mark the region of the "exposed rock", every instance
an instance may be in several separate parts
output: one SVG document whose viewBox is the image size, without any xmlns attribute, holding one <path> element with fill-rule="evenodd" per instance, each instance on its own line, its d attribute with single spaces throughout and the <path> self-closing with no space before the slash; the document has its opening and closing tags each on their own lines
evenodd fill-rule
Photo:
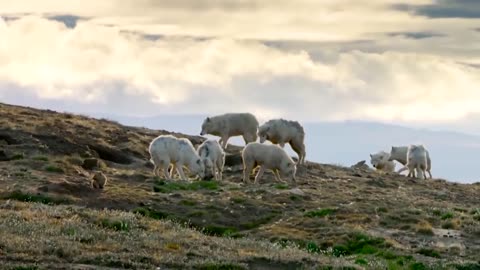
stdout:
<svg viewBox="0 0 480 270">
<path fill-rule="evenodd" d="M 362 160 L 351 166 L 351 168 L 358 169 L 368 170 L 371 168 L 366 164 L 366 160 Z"/>
<path fill-rule="evenodd" d="M 99 161 L 98 163 L 98 159 L 94 158 L 85 158 L 83 162 L 82 167 L 87 170 L 91 170 L 97 167 L 98 167 Z"/>
</svg>

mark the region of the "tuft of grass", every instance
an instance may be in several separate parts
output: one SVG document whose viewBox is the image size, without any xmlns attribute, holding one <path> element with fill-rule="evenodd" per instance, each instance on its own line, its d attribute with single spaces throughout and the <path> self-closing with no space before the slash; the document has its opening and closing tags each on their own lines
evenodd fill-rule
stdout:
<svg viewBox="0 0 480 270">
<path fill-rule="evenodd" d="M 193 269 L 204 270 L 246 270 L 246 268 L 245 267 L 233 264 L 205 264 L 196 267 Z"/>
<path fill-rule="evenodd" d="M 13 160 L 20 160 L 24 159 L 24 154 L 22 153 L 18 154 L 16 154 L 11 157 L 10 159 Z"/>
<path fill-rule="evenodd" d="M 442 224 L 442 228 L 445 229 L 453 229 L 455 230 L 460 228 L 460 220 L 456 219 L 451 219 L 453 220 L 448 220 L 443 223 Z"/>
<path fill-rule="evenodd" d="M 276 184 L 273 186 L 277 189 L 282 190 L 288 189 L 288 185 L 284 184 Z"/>
<path fill-rule="evenodd" d="M 302 199 L 303 198 L 297 195 L 291 195 L 289 196 L 290 200 L 294 201 L 298 201 Z"/>
<path fill-rule="evenodd" d="M 54 198 L 47 196 L 39 194 L 35 195 L 34 194 L 24 193 L 21 191 L 14 191 L 2 197 L 5 199 L 9 199 L 26 202 L 36 202 L 46 204 L 66 204 L 71 202 L 68 199 L 64 198 Z"/>
<path fill-rule="evenodd" d="M 421 221 L 416 225 L 416 229 L 417 233 L 425 235 L 434 235 L 433 229 L 431 224 L 427 221 Z"/>
<path fill-rule="evenodd" d="M 365 266 L 368 265 L 368 261 L 365 259 L 361 258 L 357 258 L 355 261 L 355 264 L 361 265 Z"/>
<path fill-rule="evenodd" d="M 352 234 L 350 238 L 344 245 L 337 245 L 333 247 L 332 254 L 337 257 L 350 255 L 355 254 L 373 254 L 377 253 L 381 249 L 387 248 L 387 244 L 385 243 L 385 239 L 381 238 L 371 237 L 367 235 L 360 233 Z"/>
<path fill-rule="evenodd" d="M 117 231 L 129 231 L 131 226 L 130 225 L 129 223 L 124 221 L 118 220 L 113 220 L 105 218 L 100 221 L 100 225 L 105 228 L 111 229 Z"/>
<path fill-rule="evenodd" d="M 203 228 L 202 233 L 203 233 L 210 236 L 219 236 L 226 237 L 231 236 L 239 231 L 235 228 L 231 227 L 218 226 L 212 225 L 210 225 Z"/>
<path fill-rule="evenodd" d="M 218 190 L 219 188 L 219 183 L 215 181 L 197 181 L 189 183 L 190 182 L 169 182 L 161 180 L 155 183 L 154 188 L 153 188 L 155 192 L 164 193 L 169 193 L 174 191 L 187 190 L 197 191 L 198 190 Z"/>
<path fill-rule="evenodd" d="M 36 266 L 17 266 L 10 269 L 14 270 L 36 270 L 40 269 Z"/>
<path fill-rule="evenodd" d="M 236 197 L 235 198 L 231 198 L 231 201 L 238 204 L 244 203 L 246 202 L 246 198 Z"/>
<path fill-rule="evenodd" d="M 421 254 L 425 256 L 437 258 L 440 258 L 440 255 L 438 251 L 431 249 L 429 249 L 423 248 L 419 250 L 415 253 Z"/>
<path fill-rule="evenodd" d="M 179 244 L 175 243 L 167 243 L 166 245 L 165 243 L 165 248 L 169 250 L 180 250 L 180 248 L 181 248 Z"/>
<path fill-rule="evenodd" d="M 270 214 L 266 216 L 256 220 L 250 222 L 244 223 L 243 223 L 239 226 L 244 229 L 253 229 L 258 227 L 269 222 L 274 218 L 276 217 L 276 214 Z"/>
<path fill-rule="evenodd" d="M 326 208 L 324 209 L 323 209 L 308 211 L 308 212 L 304 214 L 304 216 L 313 218 L 316 217 L 324 217 L 331 214 L 335 213 L 336 209 Z"/>
<path fill-rule="evenodd" d="M 180 204 L 187 206 L 194 206 L 198 203 L 196 201 L 188 200 L 182 200 L 181 199 Z"/>
<path fill-rule="evenodd" d="M 35 156 L 32 158 L 33 160 L 42 161 L 47 161 L 49 160 L 47 156 L 38 155 L 40 156 Z"/>
<path fill-rule="evenodd" d="M 63 173 L 65 172 L 64 169 L 54 165 L 47 165 L 44 169 L 46 170 L 44 171 L 55 173 Z"/>
<path fill-rule="evenodd" d="M 480 208 L 478 208 L 471 210 L 470 213 L 473 217 L 474 220 L 479 221 L 480 221 Z"/>
<path fill-rule="evenodd" d="M 402 256 L 400 256 L 389 251 L 380 251 L 377 255 L 380 257 L 384 258 L 388 260 L 395 260 Z"/>
<path fill-rule="evenodd" d="M 83 162 L 83 159 L 79 157 L 75 156 L 69 156 L 71 157 L 67 157 L 66 156 L 65 161 L 68 163 L 73 165 L 82 166 Z M 103 161 L 101 164 L 102 165 L 104 165 Z"/>
<path fill-rule="evenodd" d="M 308 242 L 306 245 L 305 249 L 309 252 L 312 253 L 320 253 L 321 250 L 315 242 Z"/>
<path fill-rule="evenodd" d="M 444 214 L 441 216 L 442 221 L 443 220 L 452 219 L 454 216 L 454 214 L 450 212 L 448 212 Z"/>
<path fill-rule="evenodd" d="M 204 211 L 195 211 L 190 213 L 189 212 L 188 217 L 198 217 L 205 216 L 206 212 Z"/>
<path fill-rule="evenodd" d="M 389 210 L 385 207 L 380 207 L 376 210 L 378 210 L 378 212 L 387 213 L 388 211 Z"/>
<path fill-rule="evenodd" d="M 412 264 L 411 263 L 410 268 L 412 270 L 425 270 L 429 269 L 422 263 L 420 262 L 416 262 Z"/>
<path fill-rule="evenodd" d="M 471 263 L 460 265 L 454 265 L 455 269 L 460 270 L 479 270 L 480 268 L 480 262 L 478 263 Z"/>
<path fill-rule="evenodd" d="M 132 211 L 135 213 L 137 213 L 143 216 L 148 217 L 154 219 L 160 220 L 161 219 L 165 219 L 169 217 L 169 214 L 162 212 L 146 208 L 138 208 Z"/>
</svg>

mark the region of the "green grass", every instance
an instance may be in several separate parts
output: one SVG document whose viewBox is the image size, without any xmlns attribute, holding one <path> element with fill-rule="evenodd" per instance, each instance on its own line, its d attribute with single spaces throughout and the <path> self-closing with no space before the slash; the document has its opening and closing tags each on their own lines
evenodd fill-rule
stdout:
<svg viewBox="0 0 480 270">
<path fill-rule="evenodd" d="M 24 159 L 24 154 L 22 153 L 18 154 L 16 154 L 11 157 L 10 159 L 13 160 L 20 160 Z"/>
<path fill-rule="evenodd" d="M 253 221 L 245 223 L 241 223 L 240 228 L 245 229 L 253 229 L 258 227 L 269 222 L 276 217 L 276 214 L 269 214 L 269 215 Z"/>
<path fill-rule="evenodd" d="M 356 254 L 374 254 L 383 249 L 387 247 L 384 238 L 379 238 L 371 237 L 367 235 L 361 233 L 357 233 L 350 236 L 350 239 L 346 243 L 342 245 L 338 245 L 334 246 L 332 251 L 332 255 L 339 257 L 340 256 L 344 256 Z"/>
<path fill-rule="evenodd" d="M 389 210 L 385 207 L 380 207 L 376 210 L 378 210 L 378 212 L 387 213 L 388 211 Z"/>
<path fill-rule="evenodd" d="M 67 204 L 71 201 L 65 198 L 54 198 L 47 196 L 39 194 L 35 195 L 35 194 L 24 193 L 20 191 L 13 191 L 13 192 L 7 195 L 3 196 L 4 199 L 9 199 L 26 202 L 36 202 L 46 204 Z"/>
<path fill-rule="evenodd" d="M 154 192 L 165 193 L 169 193 L 175 191 L 190 190 L 194 191 L 201 190 L 219 190 L 219 183 L 215 181 L 206 181 L 184 182 L 178 182 L 180 181 L 170 182 L 160 180 L 155 183 L 154 188 Z"/>
<path fill-rule="evenodd" d="M 63 168 L 58 167 L 54 165 L 49 165 L 44 168 L 45 170 L 46 171 L 56 173 L 63 173 L 65 172 Z"/>
<path fill-rule="evenodd" d="M 137 213 L 143 216 L 149 217 L 150 218 L 159 220 L 164 219 L 165 219 L 170 216 L 169 215 L 169 214 L 162 212 L 146 208 L 138 208 L 132 211 L 135 213 Z"/>
<path fill-rule="evenodd" d="M 455 269 L 460 270 L 480 270 L 480 262 L 478 263 L 474 263 L 459 265 L 454 265 Z"/>
<path fill-rule="evenodd" d="M 180 203 L 181 204 L 185 206 L 193 206 L 197 205 L 197 202 L 196 201 L 188 200 L 181 200 Z"/>
<path fill-rule="evenodd" d="M 119 220 L 102 219 L 100 222 L 100 225 L 105 228 L 111 229 L 117 231 L 129 231 L 130 229 L 130 224 L 127 222 Z"/>
<path fill-rule="evenodd" d="M 313 218 L 316 217 L 324 217 L 331 214 L 335 213 L 336 209 L 326 208 L 324 209 L 314 210 L 306 212 L 304 215 L 304 216 Z"/>
<path fill-rule="evenodd" d="M 450 212 L 443 214 L 441 217 L 442 220 L 451 219 L 454 217 L 454 214 Z"/>
<path fill-rule="evenodd" d="M 190 223 L 186 225 L 192 228 L 196 229 L 205 234 L 211 236 L 234 236 L 238 231 L 238 229 L 233 227 L 229 227 L 212 225 L 203 227 L 197 224 L 192 224 Z M 185 220 L 180 220 L 172 215 L 170 214 L 155 210 L 141 207 L 133 210 L 133 212 L 149 218 L 160 220 L 165 219 L 173 220 L 179 223 L 185 222 Z M 191 217 L 202 216 L 206 214 L 201 211 L 197 211 L 192 213 Z"/>
<path fill-rule="evenodd" d="M 440 256 L 439 252 L 435 251 L 436 250 L 423 248 L 419 250 L 415 253 L 421 254 L 425 256 L 437 258 L 440 258 Z"/>
<path fill-rule="evenodd" d="M 470 213 L 473 217 L 474 220 L 479 221 L 480 221 L 480 208 L 475 208 L 477 209 L 472 209 L 470 212 Z"/>
<path fill-rule="evenodd" d="M 239 204 L 244 203 L 246 202 L 246 198 L 236 197 L 235 198 L 231 198 L 231 201 L 234 203 Z"/>
<path fill-rule="evenodd" d="M 368 261 L 365 259 L 361 258 L 357 258 L 355 261 L 355 264 L 361 265 L 365 266 L 368 265 Z"/>
<path fill-rule="evenodd" d="M 42 161 L 47 161 L 49 160 L 47 156 L 36 156 L 32 158 L 33 160 Z"/>
<path fill-rule="evenodd" d="M 17 266 L 9 269 L 16 270 L 36 270 L 40 269 L 36 266 Z"/>
<path fill-rule="evenodd" d="M 221 236 L 226 237 L 231 236 L 238 232 L 237 228 L 221 226 L 210 225 L 203 228 L 202 233 L 203 233 L 210 236 Z"/>
<path fill-rule="evenodd" d="M 301 196 L 295 195 L 291 195 L 289 196 L 290 200 L 295 201 L 299 201 L 303 198 Z"/>
<path fill-rule="evenodd" d="M 273 186 L 277 189 L 282 190 L 288 189 L 288 185 L 284 184 L 276 184 Z"/>
<path fill-rule="evenodd" d="M 245 270 L 247 269 L 243 267 L 238 265 L 232 264 L 206 264 L 202 265 L 194 267 L 194 269 L 203 270 Z"/>
<path fill-rule="evenodd" d="M 428 269 L 424 264 L 419 262 L 416 262 L 411 265 L 410 265 L 409 269 L 412 270 L 426 270 Z"/>
</svg>

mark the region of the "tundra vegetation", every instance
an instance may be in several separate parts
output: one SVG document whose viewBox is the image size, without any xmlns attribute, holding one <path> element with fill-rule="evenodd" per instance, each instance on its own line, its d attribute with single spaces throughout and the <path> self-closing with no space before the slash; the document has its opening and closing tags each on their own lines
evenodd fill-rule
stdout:
<svg viewBox="0 0 480 270">
<path fill-rule="evenodd" d="M 452 183 L 441 179 L 417 179 L 395 174 L 383 174 L 361 166 L 353 168 L 308 162 L 298 166 L 295 183 L 279 183 L 268 169 L 257 185 L 242 182 L 241 148 L 230 145 L 227 149 L 222 180 L 169 180 L 153 175 L 153 165 L 149 160 L 148 144 L 157 136 L 171 134 L 179 138 L 186 138 L 194 145 L 201 145 L 203 137 L 124 126 L 108 120 L 0 104 L 0 263 L 3 269 L 157 269 L 298 269 L 479 269 L 480 240 L 480 185 Z M 108 184 L 102 189 L 91 188 L 91 174 L 100 170 L 108 179 Z"/>
</svg>

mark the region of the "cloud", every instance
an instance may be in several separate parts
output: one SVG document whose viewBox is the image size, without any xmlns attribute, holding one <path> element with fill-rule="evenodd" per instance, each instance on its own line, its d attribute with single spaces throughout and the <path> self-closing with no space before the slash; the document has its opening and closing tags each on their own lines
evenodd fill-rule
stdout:
<svg viewBox="0 0 480 270">
<path fill-rule="evenodd" d="M 387 35 L 395 37 L 396 36 L 403 36 L 407 38 L 416 39 L 422 39 L 436 37 L 442 37 L 446 35 L 442 34 L 433 32 L 424 31 L 426 32 L 398 32 L 390 33 Z"/>
<path fill-rule="evenodd" d="M 69 28 L 75 28 L 77 24 L 77 20 L 78 21 L 82 19 L 87 19 L 78 16 L 72 15 L 53 15 L 46 17 L 49 19 L 58 21 L 62 22 Z"/>
<path fill-rule="evenodd" d="M 322 1 L 300 0 L 295 1 L 277 0 L 250 0 L 246 1 L 228 0 L 223 1 L 201 0 L 194 1 L 180 0 L 176 1 L 134 0 L 117 1 L 113 0 L 103 0 L 99 2 L 91 0 L 71 1 L 66 5 L 61 0 L 44 0 L 40 3 L 33 3 L 27 0 L 6 1 L 0 0 L 1 14 L 10 16 L 18 14 L 75 16 L 80 17 L 87 17 L 96 24 L 115 26 L 125 31 L 133 31 L 148 35 L 178 35 L 196 37 L 219 37 L 237 39 L 272 40 L 331 41 L 347 41 L 369 39 L 363 35 L 377 36 L 376 33 L 424 31 L 422 23 L 424 19 L 413 16 L 406 12 L 390 8 L 398 0 L 373 0 L 365 2 L 353 0 L 326 0 Z M 430 0 L 402 1 L 407 4 L 429 4 Z"/>
<path fill-rule="evenodd" d="M 416 5 L 406 4 L 395 4 L 393 5 L 395 9 L 404 11 L 408 11 L 418 15 L 426 16 L 432 18 L 480 18 L 480 2 L 476 0 L 438 0 L 434 2 L 436 3 Z"/>
<path fill-rule="evenodd" d="M 221 37 L 205 39 L 166 36 L 156 39 L 146 39 L 142 34 L 124 31 L 120 28 L 99 25 L 89 20 L 79 20 L 74 28 L 67 27 L 63 22 L 36 16 L 26 16 L 12 21 L 0 21 L 0 36 L 5 37 L 0 49 L 0 98 L 6 102 L 48 104 L 64 110 L 75 109 L 86 111 L 136 115 L 175 114 L 212 114 L 230 111 L 251 111 L 263 117 L 287 117 L 307 121 L 355 119 L 389 121 L 433 122 L 455 121 L 471 114 L 480 113 L 478 105 L 480 94 L 476 86 L 480 85 L 480 75 L 477 68 L 460 63 L 454 59 L 427 54 L 403 52 L 365 52 L 356 50 L 326 51 L 325 60 L 312 58 L 309 52 L 296 49 L 283 49 L 252 40 L 239 40 Z"/>
</svg>

